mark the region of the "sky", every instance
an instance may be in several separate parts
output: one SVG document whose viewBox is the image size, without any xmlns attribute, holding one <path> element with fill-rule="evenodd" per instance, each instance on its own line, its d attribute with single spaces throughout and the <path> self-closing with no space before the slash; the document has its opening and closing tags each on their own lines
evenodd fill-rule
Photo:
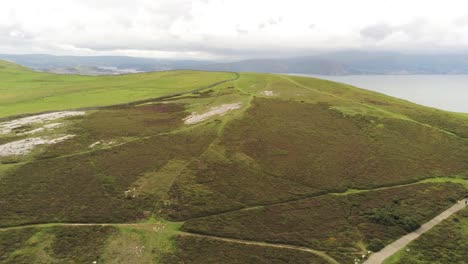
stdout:
<svg viewBox="0 0 468 264">
<path fill-rule="evenodd" d="M 206 59 L 242 59 L 246 58 L 300 56 L 340 50 L 380 50 L 413 53 L 444 53 L 465 51 L 468 47 L 468 1 L 447 0 L 443 1 L 390 0 L 289 0 L 285 1 L 271 0 L 40 0 L 0 1 L 0 53 L 9 54 L 43 53 L 61 55 L 124 55 L 146 57 Z"/>
</svg>

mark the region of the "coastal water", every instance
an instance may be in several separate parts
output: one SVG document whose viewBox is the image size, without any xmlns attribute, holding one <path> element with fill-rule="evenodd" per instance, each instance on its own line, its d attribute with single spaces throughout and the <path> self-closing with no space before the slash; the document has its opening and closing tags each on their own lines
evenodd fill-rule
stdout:
<svg viewBox="0 0 468 264">
<path fill-rule="evenodd" d="M 308 76 L 335 81 L 348 84 L 362 88 L 378 92 L 403 99 L 423 105 L 451 111 L 468 113 L 468 75 L 358 75 L 336 76 L 309 75 L 301 74 L 293 74 L 295 75 Z"/>
</svg>

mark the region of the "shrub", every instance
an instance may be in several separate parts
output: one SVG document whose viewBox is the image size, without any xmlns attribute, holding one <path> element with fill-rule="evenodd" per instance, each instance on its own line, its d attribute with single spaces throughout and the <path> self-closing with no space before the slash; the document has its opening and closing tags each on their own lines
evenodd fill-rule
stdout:
<svg viewBox="0 0 468 264">
<path fill-rule="evenodd" d="M 385 246 L 385 244 L 379 239 L 372 239 L 369 243 L 367 247 L 367 249 L 373 252 L 377 252 L 384 248 Z"/>
<path fill-rule="evenodd" d="M 412 218 L 410 217 L 405 217 L 401 219 L 396 223 L 408 232 L 411 232 L 417 230 L 420 226 L 420 224 Z"/>
<path fill-rule="evenodd" d="M 384 208 L 374 209 L 368 216 L 368 219 L 375 223 L 383 225 L 390 226 L 396 225 L 396 221 L 397 222 L 399 217 L 393 213 L 389 210 Z"/>
<path fill-rule="evenodd" d="M 406 216 L 403 217 L 393 212 L 388 208 L 381 208 L 373 210 L 368 216 L 368 219 L 375 223 L 388 226 L 399 226 L 408 232 L 412 232 L 420 227 L 420 224 L 415 220 L 412 217 Z"/>
</svg>

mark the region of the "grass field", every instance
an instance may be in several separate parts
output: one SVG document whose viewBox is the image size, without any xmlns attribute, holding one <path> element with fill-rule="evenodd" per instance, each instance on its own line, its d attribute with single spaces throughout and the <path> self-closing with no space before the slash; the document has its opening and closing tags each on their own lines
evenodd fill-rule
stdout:
<svg viewBox="0 0 468 264">
<path fill-rule="evenodd" d="M 9 116 L 47 111 L 109 105 L 123 103 L 193 90 L 220 81 L 234 78 L 234 74 L 221 72 L 178 71 L 160 72 L 114 76 L 89 76 L 59 75 L 37 72 L 6 62 L 0 61 L 0 118 Z"/>
<path fill-rule="evenodd" d="M 36 258 L 45 263 L 91 263 L 97 259 L 110 263 L 349 263 L 369 249 L 375 251 L 412 230 L 450 206 L 466 192 L 468 173 L 468 116 L 421 106 L 347 85 L 317 79 L 267 74 L 242 73 L 238 79 L 235 73 L 179 71 L 96 77 L 46 74 L 32 71 L 10 63 L 0 62 L 0 117 L 54 110 L 117 104 L 176 93 L 185 93 L 178 96 L 144 103 L 91 109 L 82 115 L 56 120 L 62 124 L 59 128 L 28 134 L 23 133 L 39 128 L 42 124 L 27 125 L 0 136 L 0 146 L 33 137 L 75 136 L 60 143 L 39 146 L 27 155 L 0 156 L 0 263 L 25 263 Z M 460 228 L 464 221 L 460 216 L 455 226 L 449 224 L 448 229 Z M 227 105 L 237 105 L 232 109 L 209 115 Z M 203 116 L 200 122 L 189 123 L 187 117 Z M 432 235 L 418 250 L 439 239 Z M 86 223 L 91 226 L 67 226 L 67 224 Z M 195 92 L 190 91 L 207 86 L 211 87 Z M 274 247 L 278 242 L 285 247 Z"/>
</svg>

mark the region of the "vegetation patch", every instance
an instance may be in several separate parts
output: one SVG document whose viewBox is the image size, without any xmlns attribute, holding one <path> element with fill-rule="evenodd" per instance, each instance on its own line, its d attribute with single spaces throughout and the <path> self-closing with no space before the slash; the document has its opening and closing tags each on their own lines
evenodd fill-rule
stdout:
<svg viewBox="0 0 468 264">
<path fill-rule="evenodd" d="M 459 198 L 464 194 L 464 188 L 457 184 L 431 184 L 425 183 L 398 188 L 394 188 L 342 196 L 328 195 L 300 200 L 292 202 L 243 210 L 189 220 L 183 226 L 183 230 L 196 233 L 258 241 L 298 245 L 329 252 L 333 256 L 344 263 L 350 262 L 355 257 L 367 251 L 366 245 L 376 244 L 375 238 L 387 244 L 407 233 L 413 222 L 419 224 L 424 223 L 438 214 L 452 204 L 452 200 Z M 371 217 L 380 208 L 387 208 L 390 212 L 391 220 L 385 222 L 376 217 Z M 404 221 L 399 219 L 412 219 L 409 225 Z M 337 250 L 342 253 L 336 255 Z"/>
<path fill-rule="evenodd" d="M 123 264 L 132 263 L 162 263 L 166 256 L 175 254 L 176 248 L 174 237 L 174 235 L 181 224 L 158 220 L 155 220 L 142 225 L 131 227 L 119 227 L 119 231 L 111 237 L 109 239 L 102 258 L 103 263 Z"/>
<path fill-rule="evenodd" d="M 29 239 L 34 235 L 37 230 L 33 228 L 24 228 L 24 229 L 5 231 L 0 232 L 0 263 L 17 263 L 15 259 L 20 257 L 15 256 L 14 252 L 24 247 Z"/>
<path fill-rule="evenodd" d="M 266 246 L 251 245 L 220 241 L 206 238 L 181 235 L 176 237 L 177 245 L 177 250 L 174 254 L 166 256 L 163 262 L 169 264 L 176 263 L 197 264 L 214 263 L 237 264 L 251 263 L 268 264 L 284 264 L 288 263 L 307 264 L 324 264 L 329 262 L 311 253 L 285 248 L 274 248 Z"/>
<path fill-rule="evenodd" d="M 100 262 L 103 248 L 106 243 L 109 236 L 117 231 L 113 227 L 94 226 L 53 226 L 55 227 L 33 228 L 28 228 L 4 231 L 0 231 L 0 261 L 3 263 L 39 263 L 43 264 L 60 263 L 87 263 Z"/>
<path fill-rule="evenodd" d="M 311 104 L 256 98 L 245 119 L 234 122 L 226 128 L 223 143 L 232 153 L 242 152 L 257 162 L 264 171 L 274 172 L 284 177 L 314 188 L 328 191 L 355 188 L 373 188 L 397 183 L 412 182 L 437 175 L 453 175 L 466 173 L 468 168 L 464 157 L 468 155 L 466 142 L 436 129 L 405 120 L 387 118 L 376 120 L 372 117 L 358 116 L 344 116 L 332 110 L 325 104 Z"/>
<path fill-rule="evenodd" d="M 375 209 L 368 213 L 367 217 L 370 221 L 381 225 L 392 226 L 398 226 L 404 229 L 405 231 L 410 232 L 417 230 L 421 226 L 412 216 L 408 216 L 402 217 L 393 211 L 391 207 L 384 207 Z M 374 247 L 379 243 L 373 243 Z"/>
<path fill-rule="evenodd" d="M 69 133 L 76 135 L 76 137 L 63 143 L 54 145 L 48 148 L 46 152 L 37 156 L 38 159 L 42 159 L 72 154 L 98 148 L 104 148 L 145 137 L 153 136 L 173 130 L 182 123 L 180 119 L 185 116 L 183 104 L 154 104 L 138 106 L 120 107 L 97 111 L 91 113 L 84 118 L 76 118 L 73 123 L 68 129 Z"/>
<path fill-rule="evenodd" d="M 51 252 L 54 258 L 58 260 L 61 263 L 87 263 L 100 262 L 103 249 L 110 235 L 116 232 L 115 228 L 106 226 L 85 226 L 81 227 L 54 227 L 49 231 L 54 237 L 51 247 Z"/>
<path fill-rule="evenodd" d="M 157 171 L 163 168 L 171 159 L 184 160 L 199 156 L 211 142 L 214 136 L 211 126 L 191 129 L 185 132 L 150 137 L 111 148 L 87 152 L 77 155 L 36 161 L 18 166 L 15 170 L 7 171 L 0 182 L 0 198 L 2 209 L 0 217 L 0 225 L 15 225 L 28 223 L 57 222 L 65 221 L 70 222 L 116 222 L 133 221 L 147 217 L 153 211 L 156 201 L 161 198 L 156 195 L 144 195 L 129 199 L 124 193 L 134 187 L 134 183 L 146 173 Z"/>
<path fill-rule="evenodd" d="M 171 219 L 182 220 L 239 209 L 249 206 L 274 203 L 279 202 L 306 197 L 318 192 L 317 190 L 289 180 L 266 173 L 241 163 L 236 163 L 228 160 L 220 159 L 216 160 L 204 157 L 192 162 L 179 176 L 169 192 L 170 200 L 165 212 Z"/>
<path fill-rule="evenodd" d="M 174 183 L 170 193 L 171 201 L 167 214 L 172 219 L 181 220 L 233 210 L 249 206 L 266 205 L 283 202 L 334 192 L 344 192 L 351 189 L 363 190 L 416 182 L 442 175 L 466 175 L 468 166 L 465 161 L 468 156 L 466 141 L 437 129 L 406 120 L 363 116 L 346 116 L 332 109 L 326 104 L 314 104 L 280 100 L 255 98 L 251 106 L 242 117 L 227 124 L 220 135 L 220 141 L 212 145 L 213 155 L 201 157 L 187 166 Z"/>
</svg>

